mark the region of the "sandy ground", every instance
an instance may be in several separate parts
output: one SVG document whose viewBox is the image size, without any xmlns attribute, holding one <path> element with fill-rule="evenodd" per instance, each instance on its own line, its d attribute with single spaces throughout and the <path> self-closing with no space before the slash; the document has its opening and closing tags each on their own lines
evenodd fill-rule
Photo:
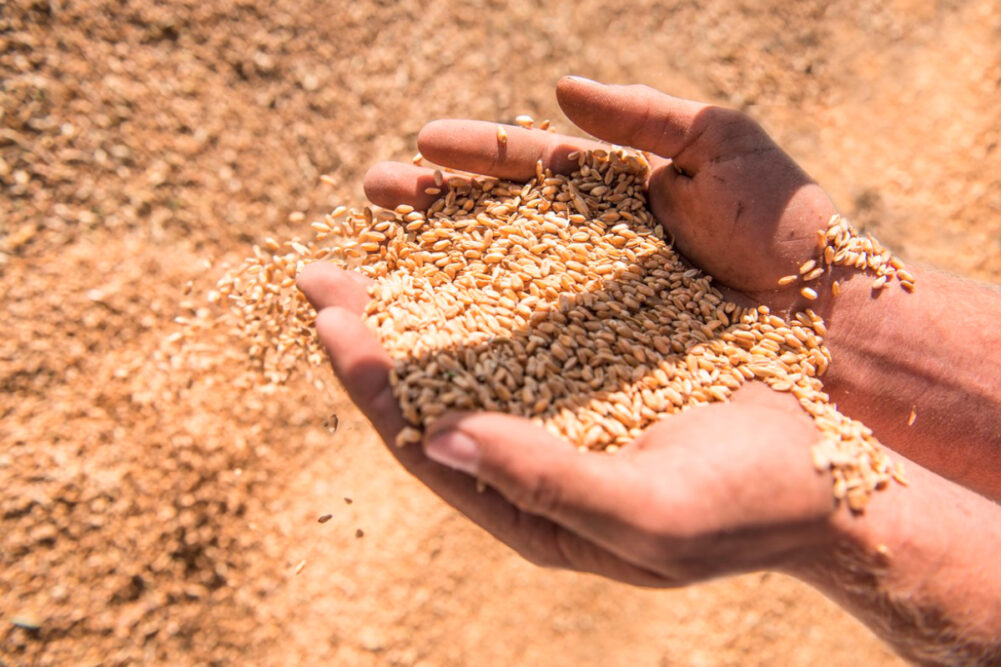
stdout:
<svg viewBox="0 0 1001 667">
<path fill-rule="evenodd" d="M 934 264 L 980 280 L 1001 280 L 1001 6 L 992 0 L 960 2 L 635 2 L 622 9 L 600 2 L 197 2 L 13 0 L 0 7 L 0 363 L 0 664 L 213 664 L 892 665 L 900 662 L 863 627 L 809 588 L 780 575 L 754 574 L 674 591 L 647 591 L 530 566 L 482 534 L 395 466 L 325 372 L 271 393 L 253 388 L 238 369 L 239 344 L 221 339 L 204 348 L 200 373 L 173 368 L 161 342 L 221 274 L 220 263 L 239 259 L 263 236 L 307 235 L 304 223 L 342 202 L 361 203 L 361 176 L 372 160 L 410 157 L 420 125 L 439 116 L 511 120 L 518 112 L 562 122 L 551 88 L 564 72 L 619 82 L 643 82 L 683 96 L 739 106 L 758 118 L 831 194 L 842 211 L 874 232 L 906 260 Z M 341 418 L 336 434 L 323 427 L 331 413 Z"/>
</svg>

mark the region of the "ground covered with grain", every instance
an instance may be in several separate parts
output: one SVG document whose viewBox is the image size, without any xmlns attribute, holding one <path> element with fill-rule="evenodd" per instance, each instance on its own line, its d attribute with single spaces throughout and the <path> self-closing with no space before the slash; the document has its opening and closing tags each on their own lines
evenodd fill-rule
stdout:
<svg viewBox="0 0 1001 667">
<path fill-rule="evenodd" d="M 279 664 L 614 664 L 719 665 L 898 663 L 865 629 L 811 590 L 782 576 L 752 575 L 668 592 L 640 591 L 585 576 L 537 570 L 494 543 L 400 471 L 327 375 L 297 376 L 285 389 L 263 392 L 231 361 L 241 350 L 208 347 L 200 375 L 173 369 L 163 347 L 177 317 L 195 317 L 224 262 L 237 263 L 255 241 L 309 234 L 304 225 L 343 201 L 361 202 L 361 174 L 374 159 L 409 159 L 419 126 L 437 116 L 462 116 L 511 122 L 518 112 L 561 121 L 551 89 L 564 72 L 620 82 L 643 82 L 680 95 L 738 106 L 752 113 L 833 196 L 841 211 L 906 260 L 943 266 L 975 278 L 1001 281 L 1001 135 L 1001 9 L 995 2 L 774 2 L 634 3 L 610 13 L 606 2 L 500 3 L 129 2 L 14 1 L 0 6 L 0 236 L 0 574 L 0 661 L 6 664 L 240 663 Z"/>
</svg>

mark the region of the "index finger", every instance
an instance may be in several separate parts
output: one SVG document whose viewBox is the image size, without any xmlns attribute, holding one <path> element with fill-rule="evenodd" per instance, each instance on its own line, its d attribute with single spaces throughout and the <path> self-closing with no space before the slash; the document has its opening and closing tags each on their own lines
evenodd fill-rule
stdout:
<svg viewBox="0 0 1001 667">
<path fill-rule="evenodd" d="M 644 85 L 608 85 L 587 79 L 572 76 L 561 79 L 557 86 L 557 97 L 562 110 L 572 122 L 585 131 L 601 139 L 646 150 L 668 159 L 673 159 L 683 168 L 698 168 L 706 155 L 685 156 L 685 152 L 700 136 L 711 122 L 719 123 L 742 116 L 736 111 L 714 108 L 707 104 L 671 96 Z"/>
<path fill-rule="evenodd" d="M 402 447 L 390 447 L 391 454 L 412 474 L 445 500 L 493 535 L 530 559 L 555 565 L 593 572 L 640 585 L 662 585 L 662 579 L 650 572 L 615 558 L 593 543 L 541 517 L 523 514 L 495 491 L 478 492 L 474 478 L 438 464 L 426 457 L 421 446 L 409 445 Z M 398 433 L 407 425 L 392 391 L 389 379 L 393 361 L 359 316 L 353 297 L 340 304 L 340 295 L 360 290 L 359 282 L 345 272 L 319 263 L 302 284 L 311 293 L 311 301 L 324 305 L 317 316 L 316 328 L 334 370 L 350 397 L 372 424 L 385 443 L 393 443 Z"/>
<path fill-rule="evenodd" d="M 424 126 L 418 136 L 418 147 L 422 155 L 434 163 L 453 169 L 520 182 L 529 180 L 536 175 L 536 164 L 541 160 L 543 166 L 556 173 L 569 174 L 579 168 L 576 156 L 570 157 L 573 153 L 601 148 L 608 149 L 608 145 L 596 141 L 516 126 L 473 120 L 442 119 L 433 121 Z"/>
</svg>

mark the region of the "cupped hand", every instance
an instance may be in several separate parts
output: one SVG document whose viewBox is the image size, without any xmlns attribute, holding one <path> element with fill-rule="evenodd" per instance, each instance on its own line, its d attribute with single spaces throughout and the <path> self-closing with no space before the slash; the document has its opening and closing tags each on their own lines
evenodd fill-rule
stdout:
<svg viewBox="0 0 1001 667">
<path fill-rule="evenodd" d="M 448 415 L 434 423 L 421 446 L 391 447 L 391 451 L 412 474 L 486 530 L 535 563 L 588 572 L 639 585 L 676 586 L 716 576 L 759 569 L 793 569 L 806 563 L 833 538 L 834 507 L 829 476 L 813 470 L 808 450 L 819 434 L 793 399 L 752 383 L 736 393 L 732 402 L 697 408 L 665 419 L 615 455 L 580 451 L 523 418 L 491 413 Z M 357 275 L 318 262 L 303 270 L 298 284 L 319 312 L 316 324 L 319 337 L 343 386 L 386 443 L 392 443 L 405 423 L 389 383 L 392 361 L 359 316 L 367 300 L 364 281 Z M 478 493 L 476 479 L 488 486 Z"/>
<path fill-rule="evenodd" d="M 780 288 L 777 282 L 816 254 L 816 231 L 824 228 L 836 209 L 827 195 L 751 118 L 740 112 L 669 96 L 646 86 L 605 85 L 585 79 L 565 77 L 555 89 L 563 112 L 580 128 L 603 141 L 644 150 L 650 154 L 652 169 L 648 185 L 649 204 L 656 217 L 675 240 L 676 247 L 689 262 L 713 276 L 719 283 L 754 300 L 777 307 L 787 307 L 799 298 L 798 286 Z M 444 167 L 518 181 L 531 179 L 538 159 L 555 172 L 568 173 L 577 168 L 569 154 L 606 145 L 599 142 L 506 125 L 507 142 L 499 142 L 495 123 L 465 120 L 437 120 L 425 126 L 418 137 L 419 150 L 429 160 Z M 404 203 L 426 208 L 435 198 L 424 190 L 434 185 L 432 169 L 388 162 L 375 165 L 366 176 L 366 193 L 374 203 L 389 207 Z"/>
</svg>

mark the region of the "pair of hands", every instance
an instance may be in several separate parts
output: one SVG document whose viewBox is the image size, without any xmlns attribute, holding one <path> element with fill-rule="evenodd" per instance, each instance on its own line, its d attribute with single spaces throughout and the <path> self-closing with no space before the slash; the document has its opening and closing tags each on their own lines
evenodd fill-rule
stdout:
<svg viewBox="0 0 1001 667">
<path fill-rule="evenodd" d="M 390 448 L 401 463 L 445 500 L 534 563 L 596 573 L 641 586 L 677 586 L 720 575 L 768 568 L 790 571 L 807 568 L 839 537 L 829 475 L 815 472 L 808 453 L 819 433 L 792 397 L 753 383 L 737 391 L 732 402 L 691 410 L 660 423 L 614 456 L 579 452 L 526 420 L 490 412 L 447 416 L 435 423 L 421 447 Z M 828 197 L 749 117 L 737 112 L 672 97 L 643 86 L 608 86 L 569 76 L 557 84 L 558 101 L 571 122 L 602 141 L 639 148 L 653 154 L 648 196 L 653 212 L 688 261 L 715 277 L 731 298 L 785 309 L 799 300 L 797 287 L 778 288 L 777 281 L 815 253 L 816 234 L 836 210 Z M 368 300 L 364 277 L 316 262 L 302 272 L 298 284 L 318 312 L 316 328 L 341 383 L 388 444 L 405 424 L 389 384 L 390 358 L 359 317 Z M 537 160 L 555 171 L 569 173 L 576 166 L 567 154 L 600 146 L 597 142 L 509 126 L 506 146 L 498 146 L 495 123 L 441 119 L 425 126 L 418 140 L 421 153 L 432 162 L 454 169 L 518 181 L 533 177 Z M 373 203 L 391 208 L 403 203 L 422 208 L 434 202 L 423 190 L 433 185 L 433 170 L 408 164 L 379 163 L 366 174 L 365 189 Z M 486 492 L 477 492 L 476 478 L 488 485 Z"/>
</svg>

